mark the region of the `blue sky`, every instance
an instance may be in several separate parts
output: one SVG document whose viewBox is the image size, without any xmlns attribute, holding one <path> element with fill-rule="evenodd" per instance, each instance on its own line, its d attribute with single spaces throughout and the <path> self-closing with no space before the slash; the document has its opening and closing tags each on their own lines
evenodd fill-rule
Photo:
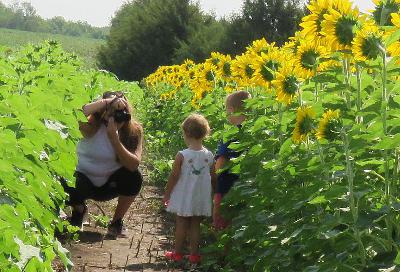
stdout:
<svg viewBox="0 0 400 272">
<path fill-rule="evenodd" d="M 86 21 L 91 24 L 97 26 L 105 26 L 109 24 L 110 20 L 115 12 L 126 0 L 24 0 L 28 2 L 31 2 L 41 16 L 45 18 L 50 18 L 56 16 L 62 16 L 69 20 L 78 21 L 76 20 Z M 242 4 L 243 0 L 199 0 L 200 4 L 204 10 L 215 12 L 217 16 L 224 16 L 239 10 Z M 373 8 L 372 0 L 355 0 L 354 2 L 363 12 Z M 15 2 L 15 0 L 0 0 L 2 2 L 8 4 Z"/>
</svg>

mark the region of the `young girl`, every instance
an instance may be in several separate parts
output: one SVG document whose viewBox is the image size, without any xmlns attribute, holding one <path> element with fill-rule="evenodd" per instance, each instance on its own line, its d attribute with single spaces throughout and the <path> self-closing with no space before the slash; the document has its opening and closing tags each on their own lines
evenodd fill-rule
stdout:
<svg viewBox="0 0 400 272">
<path fill-rule="evenodd" d="M 211 200 L 212 188 L 216 179 L 213 154 L 202 145 L 203 139 L 209 134 L 210 130 L 208 122 L 202 115 L 196 114 L 191 114 L 182 124 L 183 134 L 184 140 L 188 148 L 177 153 L 167 185 L 163 201 L 167 206 L 167 211 L 176 214 L 175 250 L 166 252 L 165 256 L 170 260 L 179 261 L 183 259 L 183 246 L 187 234 L 189 236 L 190 244 L 190 250 L 189 261 L 194 264 L 200 262 L 201 258 L 199 252 L 200 228 L 200 224 L 204 216 L 211 216 L 212 198 Z"/>
</svg>

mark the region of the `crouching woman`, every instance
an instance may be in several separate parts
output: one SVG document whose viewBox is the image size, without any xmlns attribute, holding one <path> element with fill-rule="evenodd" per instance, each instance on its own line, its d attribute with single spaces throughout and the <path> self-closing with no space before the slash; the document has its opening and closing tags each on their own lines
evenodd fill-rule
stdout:
<svg viewBox="0 0 400 272">
<path fill-rule="evenodd" d="M 142 176 L 138 169 L 141 160 L 143 139 L 143 130 L 141 125 L 131 117 L 132 107 L 122 92 L 105 92 L 101 99 L 83 106 L 83 111 L 89 122 L 80 122 L 79 127 L 83 137 L 77 145 L 77 152 L 78 162 L 75 173 L 76 181 L 75 187 L 64 187 L 70 197 L 67 204 L 72 205 L 72 215 L 70 219 L 71 224 L 82 228 L 82 220 L 87 211 L 86 200 L 91 199 L 98 201 L 106 201 L 118 197 L 118 203 L 111 221 L 108 227 L 108 234 L 117 237 L 123 231 L 123 218 L 142 186 Z"/>
</svg>

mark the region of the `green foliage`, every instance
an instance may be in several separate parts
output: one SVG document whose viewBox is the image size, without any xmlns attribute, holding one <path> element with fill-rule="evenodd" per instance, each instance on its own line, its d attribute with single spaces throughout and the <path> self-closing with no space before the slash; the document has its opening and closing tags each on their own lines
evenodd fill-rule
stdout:
<svg viewBox="0 0 400 272">
<path fill-rule="evenodd" d="M 196 62 L 200 62 L 204 60 L 209 57 L 211 52 L 223 50 L 223 42 L 225 39 L 225 34 L 228 22 L 222 20 L 217 22 L 213 17 L 209 16 L 210 17 L 205 17 L 204 23 L 200 25 L 196 25 L 193 29 L 193 26 L 189 31 L 188 39 L 180 42 L 179 47 L 175 49 L 173 58 L 171 63 L 183 63 L 186 59 L 190 59 Z"/>
<path fill-rule="evenodd" d="M 133 80 L 139 80 L 152 72 L 160 65 L 170 64 L 175 52 L 179 48 L 180 43 L 188 41 L 189 35 L 195 33 L 203 23 L 205 19 L 197 5 L 192 4 L 187 0 L 140 0 L 127 3 L 118 11 L 113 19 L 109 37 L 107 40 L 107 45 L 102 47 L 99 53 L 98 58 L 100 67 L 108 70 L 116 74 L 119 78 Z"/>
<path fill-rule="evenodd" d="M 0 28 L 4 28 L 15 29 L 34 32 L 40 32 L 83 37 L 98 39 L 104 39 L 108 33 L 108 27 L 99 28 L 101 27 L 94 27 L 85 22 L 78 21 L 78 22 L 67 21 L 62 17 L 58 16 L 47 20 L 40 17 L 33 6 L 28 2 L 15 2 L 13 5 L 7 6 L 0 1 Z"/>
<path fill-rule="evenodd" d="M 65 223 L 58 217 L 63 206 L 65 195 L 57 176 L 62 176 L 71 181 L 76 162 L 75 146 L 80 137 L 77 120 L 81 116 L 80 107 L 107 89 L 129 91 L 132 99 L 139 100 L 141 93 L 136 84 L 117 81 L 114 76 L 106 72 L 81 70 L 81 63 L 76 56 L 63 52 L 57 42 L 49 42 L 42 45 L 30 46 L 12 54 L 0 49 L 0 137 L 2 142 L 0 149 L 2 156 L 0 163 L 0 245 L 0 271 L 52 271 L 51 265 L 54 258 L 59 255 L 68 271 L 71 267 L 68 253 L 54 237 L 55 233 L 64 231 Z"/>
<path fill-rule="evenodd" d="M 188 58 L 198 63 L 209 57 L 211 52 L 217 51 L 227 54 L 236 54 L 240 52 L 254 40 L 264 37 L 270 42 L 282 43 L 297 30 L 297 26 L 303 14 L 303 10 L 299 1 L 295 0 L 278 1 L 270 0 L 245 1 L 241 13 L 227 19 L 216 20 L 212 15 L 204 15 L 199 7 L 188 0 L 140 0 L 127 3 L 118 11 L 113 20 L 107 44 L 100 49 L 98 56 L 98 62 L 101 68 L 111 71 L 121 78 L 131 80 L 140 80 L 154 71 L 158 66 L 181 63 Z"/>
<path fill-rule="evenodd" d="M 226 39 L 223 43 L 223 48 L 222 53 L 227 53 L 236 55 L 245 51 L 245 49 L 252 41 L 264 38 L 269 42 L 275 42 L 280 45 L 287 41 L 289 37 L 293 36 L 298 27 L 299 23 L 304 15 L 304 11 L 300 0 L 283 0 L 279 1 L 273 0 L 246 0 L 243 4 L 241 12 L 235 15 L 231 18 L 230 23 L 227 28 Z"/>
<path fill-rule="evenodd" d="M 239 139 L 229 147 L 243 152 L 240 157 L 231 161 L 231 171 L 240 173 L 240 179 L 223 200 L 224 213 L 232 219 L 231 227 L 217 235 L 217 241 L 210 241 L 204 251 L 206 257 L 202 267 L 205 271 L 381 271 L 399 268 L 400 223 L 399 210 L 399 139 L 400 127 L 398 122 L 400 101 L 397 63 L 395 59 L 385 59 L 381 55 L 378 60 L 359 68 L 361 81 L 357 81 L 356 69 L 351 70 L 333 69 L 322 73 L 301 85 L 302 103 L 311 105 L 319 118 L 327 109 L 340 110 L 339 134 L 332 140 L 318 139 L 312 135 L 303 144 L 296 144 L 291 140 L 296 121 L 296 112 L 299 102 L 294 102 L 288 106 L 279 105 L 274 94 L 259 88 L 248 88 L 254 98 L 247 101 L 247 120 L 240 131 L 226 124 L 222 105 L 225 94 L 223 89 L 217 88 L 202 97 L 198 109 L 189 104 L 195 94 L 184 88 L 169 100 L 156 102 L 155 119 L 147 122 L 147 134 L 152 136 L 160 157 L 153 158 L 156 162 L 162 158 L 172 159 L 176 152 L 184 146 L 179 128 L 180 121 L 193 111 L 200 111 L 210 120 L 213 136 L 206 142 L 206 146 L 215 150 L 217 139 Z M 148 96 L 156 101 L 160 94 L 166 91 L 163 85 L 147 90 Z M 165 180 L 167 173 L 159 173 L 161 180 Z M 314 120 L 314 128 L 318 128 L 318 120 Z"/>
<path fill-rule="evenodd" d="M 62 35 L 46 33 L 40 33 L 17 30 L 10 29 L 0 28 L 0 36 L 2 37 L 0 40 L 0 46 L 5 46 L 17 50 L 21 47 L 30 44 L 38 44 L 42 43 L 46 40 L 53 40 L 58 42 L 62 45 L 63 49 L 70 53 L 74 53 L 82 59 L 84 60 L 83 66 L 88 68 L 92 68 L 96 67 L 96 56 L 98 48 L 104 41 L 96 39 L 87 38 L 81 37 L 74 37 Z"/>
</svg>

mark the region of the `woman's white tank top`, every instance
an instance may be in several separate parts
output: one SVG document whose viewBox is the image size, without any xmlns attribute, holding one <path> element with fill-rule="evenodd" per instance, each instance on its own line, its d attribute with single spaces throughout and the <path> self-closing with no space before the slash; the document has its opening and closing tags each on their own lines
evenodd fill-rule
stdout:
<svg viewBox="0 0 400 272">
<path fill-rule="evenodd" d="M 78 143 L 77 148 L 78 163 L 76 169 L 76 171 L 83 173 L 88 177 L 95 186 L 99 187 L 105 184 L 110 176 L 118 169 L 123 166 L 117 161 L 117 156 L 107 134 L 107 128 L 103 123 L 96 133 L 96 134 L 89 138 L 84 138 Z"/>
</svg>

